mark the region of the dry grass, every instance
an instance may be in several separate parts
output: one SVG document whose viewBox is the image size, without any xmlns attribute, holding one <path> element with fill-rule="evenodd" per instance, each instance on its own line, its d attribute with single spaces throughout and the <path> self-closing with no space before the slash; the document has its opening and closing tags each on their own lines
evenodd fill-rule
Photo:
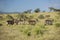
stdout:
<svg viewBox="0 0 60 40">
<path fill-rule="evenodd" d="M 51 16 L 49 17 L 55 20 L 53 25 L 48 25 L 44 26 L 44 20 L 48 18 L 43 19 L 39 19 L 39 21 L 35 26 L 31 25 L 15 25 L 17 24 L 11 25 L 7 25 L 6 23 L 6 19 L 2 20 L 0 20 L 0 23 L 4 24 L 2 25 L 4 26 L 0 26 L 0 40 L 60 40 L 60 27 L 56 27 L 55 24 L 55 23 L 59 22 L 60 23 L 59 19 L 56 18 L 57 15 L 58 17 L 57 12 L 49 12 L 51 13 L 46 12 L 44 13 L 36 13 L 30 14 L 26 14 L 27 16 L 31 15 L 35 17 L 33 18 L 37 18 L 40 14 L 41 16 L 41 14 L 45 16 L 45 15 L 49 14 Z M 15 18 L 17 14 L 8 14 L 10 15 L 11 15 Z M 3 16 L 5 19 L 7 14 L 3 14 Z"/>
</svg>

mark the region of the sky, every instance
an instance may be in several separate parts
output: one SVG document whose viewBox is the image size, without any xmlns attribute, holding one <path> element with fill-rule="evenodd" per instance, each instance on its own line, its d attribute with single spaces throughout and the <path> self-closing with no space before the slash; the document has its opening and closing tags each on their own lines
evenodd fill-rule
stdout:
<svg viewBox="0 0 60 40">
<path fill-rule="evenodd" d="M 33 10 L 37 8 L 40 8 L 41 11 L 45 11 L 43 10 L 48 11 L 48 7 L 51 7 L 60 8 L 60 0 L 0 0 L 0 11 L 7 12 L 21 12 L 31 9 Z"/>
</svg>

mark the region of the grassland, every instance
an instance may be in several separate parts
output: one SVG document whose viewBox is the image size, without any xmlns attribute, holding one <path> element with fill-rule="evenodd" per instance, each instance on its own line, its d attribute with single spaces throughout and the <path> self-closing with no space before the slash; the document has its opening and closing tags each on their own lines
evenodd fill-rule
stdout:
<svg viewBox="0 0 60 40">
<path fill-rule="evenodd" d="M 6 17 L 8 14 L 2 14 L 0 14 L 1 17 L 2 15 L 4 19 L 0 20 L 0 23 L 4 24 L 2 25 L 4 26 L 0 26 L 0 40 L 60 40 L 60 14 L 57 13 L 59 12 L 41 12 L 39 13 L 32 13 L 34 14 L 30 13 L 32 14 L 27 13 L 26 15 L 29 16 L 31 15 L 35 17 L 33 18 L 36 18 L 40 21 L 38 22 L 37 22 L 35 26 L 31 25 L 15 25 L 17 24 L 11 25 L 7 25 L 6 20 L 7 20 Z M 45 19 L 49 19 L 48 18 L 49 17 L 45 17 L 45 15 L 50 15 L 50 17 L 49 18 L 55 19 L 54 20 L 54 21 L 53 25 L 45 25 L 47 26 L 44 25 L 45 21 L 44 23 Z M 39 19 L 38 16 L 40 15 L 44 15 L 44 17 L 46 18 L 42 19 Z M 9 15 L 13 16 L 15 18 L 17 18 L 15 17 L 19 14 L 9 14 Z"/>
</svg>

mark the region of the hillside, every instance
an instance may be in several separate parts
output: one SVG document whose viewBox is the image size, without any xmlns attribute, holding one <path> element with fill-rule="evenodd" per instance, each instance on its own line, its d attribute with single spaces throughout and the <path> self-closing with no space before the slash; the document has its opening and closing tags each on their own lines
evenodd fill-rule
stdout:
<svg viewBox="0 0 60 40">
<path fill-rule="evenodd" d="M 19 14 L 15 13 L 16 14 L 0 14 L 1 17 L 2 15 L 3 18 L 0 17 L 0 24 L 3 24 L 1 25 L 0 26 L 0 40 L 60 40 L 60 12 L 42 12 L 38 13 L 29 13 L 31 14 L 27 13 L 28 14 L 22 14 L 25 15 L 29 18 L 31 16 L 32 16 L 31 19 L 38 19 L 38 20 L 35 25 L 27 24 L 21 24 L 15 25 L 17 24 L 11 25 L 7 24 L 7 22 L 6 22 L 8 19 L 7 15 L 11 15 L 14 19 L 18 19 L 17 18 Z M 50 25 L 45 25 L 45 20 L 46 20 L 50 19 L 49 20 L 53 19 L 53 22 L 52 23 L 54 24 Z M 42 16 L 41 17 L 41 15 L 42 15 Z"/>
</svg>

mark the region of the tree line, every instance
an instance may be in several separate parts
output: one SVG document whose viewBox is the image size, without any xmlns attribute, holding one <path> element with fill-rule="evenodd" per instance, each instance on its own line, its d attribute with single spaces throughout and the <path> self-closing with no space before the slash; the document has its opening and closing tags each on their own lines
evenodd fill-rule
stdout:
<svg viewBox="0 0 60 40">
<path fill-rule="evenodd" d="M 49 12 L 53 12 L 51 11 L 56 12 L 60 12 L 60 9 L 59 9 L 52 7 L 47 7 L 49 8 Z M 33 11 L 36 13 L 38 13 L 42 11 L 40 9 L 40 8 L 37 8 Z M 32 9 L 29 9 L 29 10 L 22 12 L 25 13 L 31 13 Z M 45 10 L 43 11 L 42 12 L 47 12 Z"/>
</svg>

